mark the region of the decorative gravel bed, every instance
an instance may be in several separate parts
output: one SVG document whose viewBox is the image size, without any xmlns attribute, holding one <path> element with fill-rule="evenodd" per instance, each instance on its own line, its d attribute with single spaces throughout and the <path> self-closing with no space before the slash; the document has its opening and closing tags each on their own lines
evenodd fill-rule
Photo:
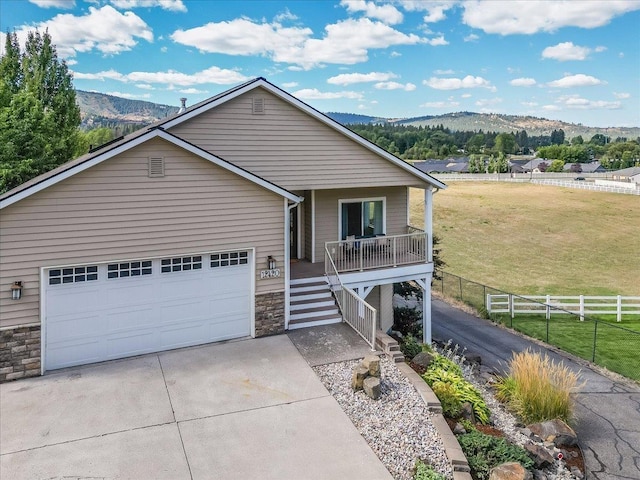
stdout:
<svg viewBox="0 0 640 480">
<path fill-rule="evenodd" d="M 396 480 L 409 480 L 413 478 L 413 471 L 416 459 L 421 459 L 448 478 L 453 478 L 453 473 L 445 452 L 443 444 L 431 420 L 432 415 L 415 389 L 391 361 L 381 356 L 381 398 L 373 401 L 362 391 L 354 392 L 351 387 L 351 378 L 353 369 L 360 361 L 351 361 L 328 364 L 314 367 L 315 372 L 349 417 L 360 433 Z"/>
</svg>

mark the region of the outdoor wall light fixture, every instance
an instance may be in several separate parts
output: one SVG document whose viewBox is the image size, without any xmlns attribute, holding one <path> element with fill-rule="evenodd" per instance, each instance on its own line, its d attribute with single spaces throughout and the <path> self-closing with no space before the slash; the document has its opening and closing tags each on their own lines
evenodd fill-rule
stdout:
<svg viewBox="0 0 640 480">
<path fill-rule="evenodd" d="M 271 270 L 272 270 L 276 268 L 276 261 L 274 257 L 270 255 L 269 255 L 267 259 L 268 269 Z"/>
<path fill-rule="evenodd" d="M 16 281 L 12 284 L 11 288 L 12 298 L 13 300 L 17 300 L 21 299 L 23 286 L 21 281 Z"/>
</svg>

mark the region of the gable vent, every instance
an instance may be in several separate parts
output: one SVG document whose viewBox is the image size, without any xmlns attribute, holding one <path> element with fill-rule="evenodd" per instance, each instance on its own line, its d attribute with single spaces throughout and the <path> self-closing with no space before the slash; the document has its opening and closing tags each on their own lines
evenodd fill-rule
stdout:
<svg viewBox="0 0 640 480">
<path fill-rule="evenodd" d="M 252 113 L 255 114 L 264 114 L 265 112 L 264 98 L 253 98 L 252 101 Z"/>
<path fill-rule="evenodd" d="M 163 157 L 149 157 L 148 162 L 148 173 L 149 177 L 165 177 L 165 166 Z"/>
</svg>

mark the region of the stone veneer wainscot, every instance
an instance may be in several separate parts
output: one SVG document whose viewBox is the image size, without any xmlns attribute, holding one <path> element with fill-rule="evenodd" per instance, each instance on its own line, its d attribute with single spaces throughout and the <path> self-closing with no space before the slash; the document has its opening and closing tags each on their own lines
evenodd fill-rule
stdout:
<svg viewBox="0 0 640 480">
<path fill-rule="evenodd" d="M 255 296 L 255 336 L 258 337 L 283 333 L 285 329 L 285 314 L 284 316 L 285 297 L 284 292 L 271 292 L 273 293 L 259 294 Z"/>
<path fill-rule="evenodd" d="M 29 377 L 37 376 L 41 374 L 41 329 L 39 325 L 33 326 L 23 326 L 7 328 L 0 330 L 0 382 Z"/>
</svg>

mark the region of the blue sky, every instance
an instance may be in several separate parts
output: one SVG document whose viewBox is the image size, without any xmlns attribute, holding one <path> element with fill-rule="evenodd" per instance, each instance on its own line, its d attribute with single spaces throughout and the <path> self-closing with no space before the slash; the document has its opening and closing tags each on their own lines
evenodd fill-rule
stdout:
<svg viewBox="0 0 640 480">
<path fill-rule="evenodd" d="M 640 126 L 640 0 L 544 0 L 431 1 L 417 0 L 227 1 L 215 0 L 0 0 L 0 33 L 3 49 L 5 32 L 15 30 L 22 39 L 28 30 L 48 28 L 60 56 L 70 64 L 76 88 L 178 106 L 182 95 L 192 104 L 251 78 L 263 76 L 321 111 L 337 111 L 387 117 L 409 117 L 463 111 L 535 116 L 594 126 Z"/>
</svg>

